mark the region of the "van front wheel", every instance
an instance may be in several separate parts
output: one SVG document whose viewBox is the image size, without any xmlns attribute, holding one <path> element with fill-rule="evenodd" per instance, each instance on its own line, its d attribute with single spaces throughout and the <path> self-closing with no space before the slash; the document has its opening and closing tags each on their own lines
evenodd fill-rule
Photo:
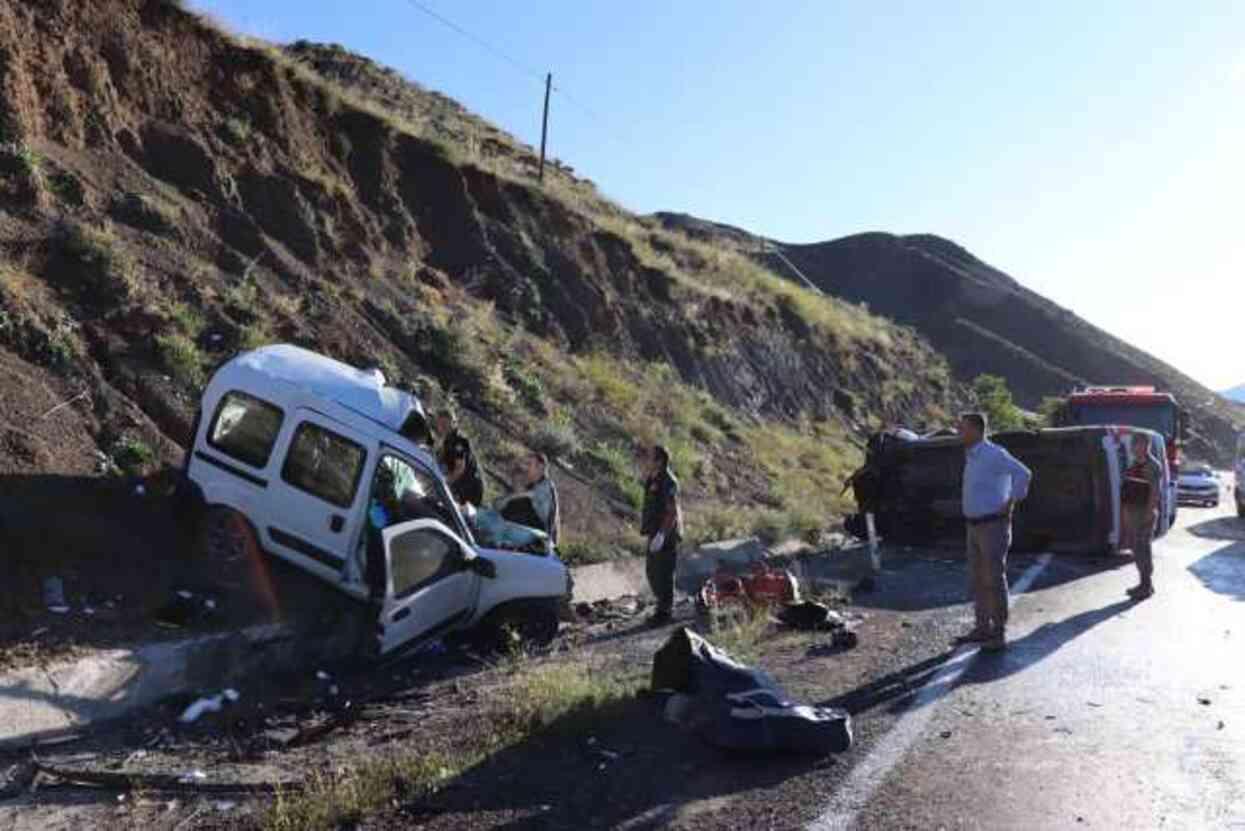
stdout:
<svg viewBox="0 0 1245 831">
<path fill-rule="evenodd" d="M 559 625 L 558 598 L 541 598 L 513 601 L 500 605 L 487 614 L 477 627 L 475 641 L 480 648 L 494 652 L 507 654 L 528 649 L 547 647 L 556 637 Z"/>
<path fill-rule="evenodd" d="M 199 552 L 208 563 L 219 564 L 242 561 L 258 548 L 249 522 L 240 513 L 229 508 L 217 505 L 209 509 L 200 528 Z"/>
</svg>

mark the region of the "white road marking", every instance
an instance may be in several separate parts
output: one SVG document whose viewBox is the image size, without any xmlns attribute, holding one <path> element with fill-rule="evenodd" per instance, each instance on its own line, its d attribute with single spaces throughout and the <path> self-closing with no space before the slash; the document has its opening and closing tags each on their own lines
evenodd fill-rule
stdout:
<svg viewBox="0 0 1245 831">
<path fill-rule="evenodd" d="M 956 681 L 971 662 L 970 658 L 977 653 L 978 647 L 964 645 L 953 659 L 942 667 L 921 687 L 912 703 L 887 734 L 880 739 L 866 758 L 860 760 L 832 797 L 819 817 L 808 826 L 808 831 L 849 831 L 861 810 L 866 807 L 891 770 L 903 759 L 909 749 L 923 733 L 935 710 L 935 703 Z M 1044 554 L 1016 581 L 1011 590 L 1012 595 L 1023 595 L 1052 560 L 1052 555 Z"/>
</svg>

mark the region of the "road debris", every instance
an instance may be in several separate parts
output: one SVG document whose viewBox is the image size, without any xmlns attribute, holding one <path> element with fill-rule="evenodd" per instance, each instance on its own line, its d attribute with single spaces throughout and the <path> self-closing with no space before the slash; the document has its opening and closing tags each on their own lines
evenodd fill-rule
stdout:
<svg viewBox="0 0 1245 831">
<path fill-rule="evenodd" d="M 801 753 L 820 755 L 846 751 L 852 744 L 851 719 L 846 711 L 798 704 L 765 672 L 742 665 L 686 627 L 679 627 L 654 657 L 651 686 L 654 691 L 668 690 L 685 696 L 675 705 L 667 703 L 666 718 L 691 729 L 711 744 L 725 749 Z"/>
<path fill-rule="evenodd" d="M 831 631 L 845 628 L 847 624 L 842 615 L 823 604 L 813 601 L 787 604 L 777 615 L 778 619 L 787 626 L 804 631 Z"/>
<path fill-rule="evenodd" d="M 55 575 L 45 579 L 43 585 L 43 601 L 49 612 L 62 615 L 67 614 L 70 610 L 65 597 L 63 580 Z"/>
<path fill-rule="evenodd" d="M 203 714 L 210 712 L 220 712 L 227 703 L 236 703 L 240 698 L 239 693 L 232 689 L 227 689 L 215 696 L 201 698 L 189 705 L 178 719 L 183 724 L 195 723 Z"/>
</svg>

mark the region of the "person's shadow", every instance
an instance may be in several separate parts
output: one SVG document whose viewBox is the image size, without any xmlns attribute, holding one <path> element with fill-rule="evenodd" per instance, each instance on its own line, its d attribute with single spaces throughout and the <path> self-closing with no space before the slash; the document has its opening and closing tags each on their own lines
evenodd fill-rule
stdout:
<svg viewBox="0 0 1245 831">
<path fill-rule="evenodd" d="M 950 649 L 829 699 L 819 705 L 843 708 L 854 716 L 885 704 L 895 711 L 932 704 L 957 687 L 967 684 L 981 684 L 1001 680 L 1033 667 L 1085 632 L 1134 606 L 1133 601 L 1123 600 L 1101 608 L 1087 611 L 1061 621 L 1043 624 L 1026 636 L 1010 642 L 1006 651 L 999 653 L 988 653 L 969 646 Z M 960 664 L 966 666 L 961 673 L 953 669 Z"/>
</svg>

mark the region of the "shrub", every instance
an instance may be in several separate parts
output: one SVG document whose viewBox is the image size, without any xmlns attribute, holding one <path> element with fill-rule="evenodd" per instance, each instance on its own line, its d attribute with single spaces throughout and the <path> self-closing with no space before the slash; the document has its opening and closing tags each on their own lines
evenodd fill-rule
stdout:
<svg viewBox="0 0 1245 831">
<path fill-rule="evenodd" d="M 74 224 L 66 227 L 62 240 L 62 246 L 65 253 L 81 265 L 82 286 L 91 298 L 102 303 L 116 305 L 130 298 L 137 284 L 135 263 L 121 248 L 118 241 L 108 228 L 97 229 L 81 224 Z"/>
<path fill-rule="evenodd" d="M 201 356 L 194 341 L 182 334 L 157 335 L 157 349 L 163 365 L 174 379 L 185 386 L 198 386 L 204 381 Z"/>
<path fill-rule="evenodd" d="M 1026 425 L 1024 414 L 1014 401 L 1005 380 L 998 376 L 984 374 L 977 376 L 973 383 L 973 390 L 979 406 L 989 419 L 989 427 L 992 432 L 1023 429 Z"/>
<path fill-rule="evenodd" d="M 581 449 L 581 442 L 573 421 L 567 413 L 559 412 L 548 417 L 538 425 L 531 437 L 531 443 L 534 448 L 553 456 L 570 457 L 578 454 Z"/>
<path fill-rule="evenodd" d="M 125 436 L 112 448 L 111 459 L 114 465 L 123 473 L 130 476 L 141 475 L 156 459 L 156 453 L 146 444 L 136 438 Z"/>
</svg>

